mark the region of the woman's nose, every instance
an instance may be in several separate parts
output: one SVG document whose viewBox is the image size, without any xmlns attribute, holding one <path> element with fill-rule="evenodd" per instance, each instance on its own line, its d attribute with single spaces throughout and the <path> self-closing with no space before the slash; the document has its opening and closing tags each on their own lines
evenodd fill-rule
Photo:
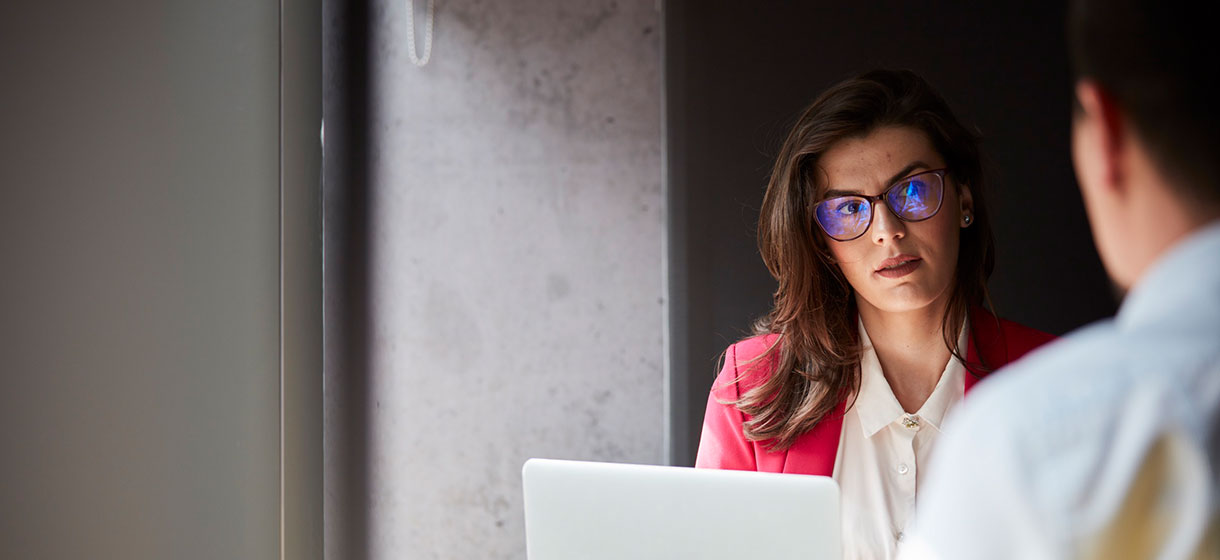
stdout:
<svg viewBox="0 0 1220 560">
<path fill-rule="evenodd" d="M 871 235 L 875 243 L 882 244 L 887 240 L 892 240 L 901 239 L 905 234 L 905 223 L 894 215 L 887 204 L 878 201 L 874 210 L 873 222 L 871 226 Z"/>
</svg>

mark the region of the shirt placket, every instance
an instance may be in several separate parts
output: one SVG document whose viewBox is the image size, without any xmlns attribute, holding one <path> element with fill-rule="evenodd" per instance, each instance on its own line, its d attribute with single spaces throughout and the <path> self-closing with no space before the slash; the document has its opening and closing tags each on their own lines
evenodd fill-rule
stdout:
<svg viewBox="0 0 1220 560">
<path fill-rule="evenodd" d="M 898 491 L 895 498 L 894 519 L 894 538 L 900 544 L 904 538 L 904 531 L 909 524 L 913 515 L 915 506 L 917 465 L 916 461 L 915 438 L 922 426 L 923 420 L 914 414 L 907 414 L 899 418 L 896 424 L 895 464 L 890 465 L 894 486 Z"/>
</svg>

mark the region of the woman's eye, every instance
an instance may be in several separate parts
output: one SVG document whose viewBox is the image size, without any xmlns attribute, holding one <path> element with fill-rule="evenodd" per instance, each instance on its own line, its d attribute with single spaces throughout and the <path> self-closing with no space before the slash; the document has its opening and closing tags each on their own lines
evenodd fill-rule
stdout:
<svg viewBox="0 0 1220 560">
<path fill-rule="evenodd" d="M 836 211 L 841 214 L 850 215 L 856 214 L 864 209 L 862 201 L 854 200 L 849 200 L 841 203 L 836 207 Z"/>
</svg>

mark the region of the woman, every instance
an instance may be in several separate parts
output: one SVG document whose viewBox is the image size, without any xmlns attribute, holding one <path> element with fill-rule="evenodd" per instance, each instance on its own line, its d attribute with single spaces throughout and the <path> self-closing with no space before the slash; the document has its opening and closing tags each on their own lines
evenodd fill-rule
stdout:
<svg viewBox="0 0 1220 560">
<path fill-rule="evenodd" d="M 778 284 L 772 311 L 755 325 L 756 336 L 732 345 L 710 395 L 696 467 L 833 475 L 841 489 L 845 558 L 892 558 L 911 520 L 920 479 L 946 413 L 981 377 L 1052 338 L 1048 335 L 998 318 L 982 309 L 994 250 L 985 203 L 977 137 L 958 122 L 941 97 L 911 72 L 874 71 L 838 84 L 821 95 L 802 115 L 781 148 L 764 198 L 759 225 L 759 247 L 765 262 Z"/>
</svg>

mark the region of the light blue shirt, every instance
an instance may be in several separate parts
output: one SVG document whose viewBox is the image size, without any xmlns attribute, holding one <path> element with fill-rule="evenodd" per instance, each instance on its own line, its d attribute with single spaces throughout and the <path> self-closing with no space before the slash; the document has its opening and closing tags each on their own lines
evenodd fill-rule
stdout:
<svg viewBox="0 0 1220 560">
<path fill-rule="evenodd" d="M 1217 423 L 1220 410 L 1220 222 L 1215 222 L 1179 243 L 1153 265 L 1127 296 L 1115 318 L 1095 323 L 1034 352 L 982 383 L 950 418 L 930 464 L 929 483 L 921 490 L 916 531 L 903 558 L 1091 558 L 1117 542 L 1150 543 L 1166 557 L 1185 557 L 1199 546 L 1207 530 L 1215 540 L 1220 443 Z M 1157 497 L 1151 502 L 1133 502 L 1141 493 L 1130 491 L 1137 479 Z M 1119 526 L 1124 515 L 1134 515 L 1145 534 L 1134 534 Z"/>
</svg>

